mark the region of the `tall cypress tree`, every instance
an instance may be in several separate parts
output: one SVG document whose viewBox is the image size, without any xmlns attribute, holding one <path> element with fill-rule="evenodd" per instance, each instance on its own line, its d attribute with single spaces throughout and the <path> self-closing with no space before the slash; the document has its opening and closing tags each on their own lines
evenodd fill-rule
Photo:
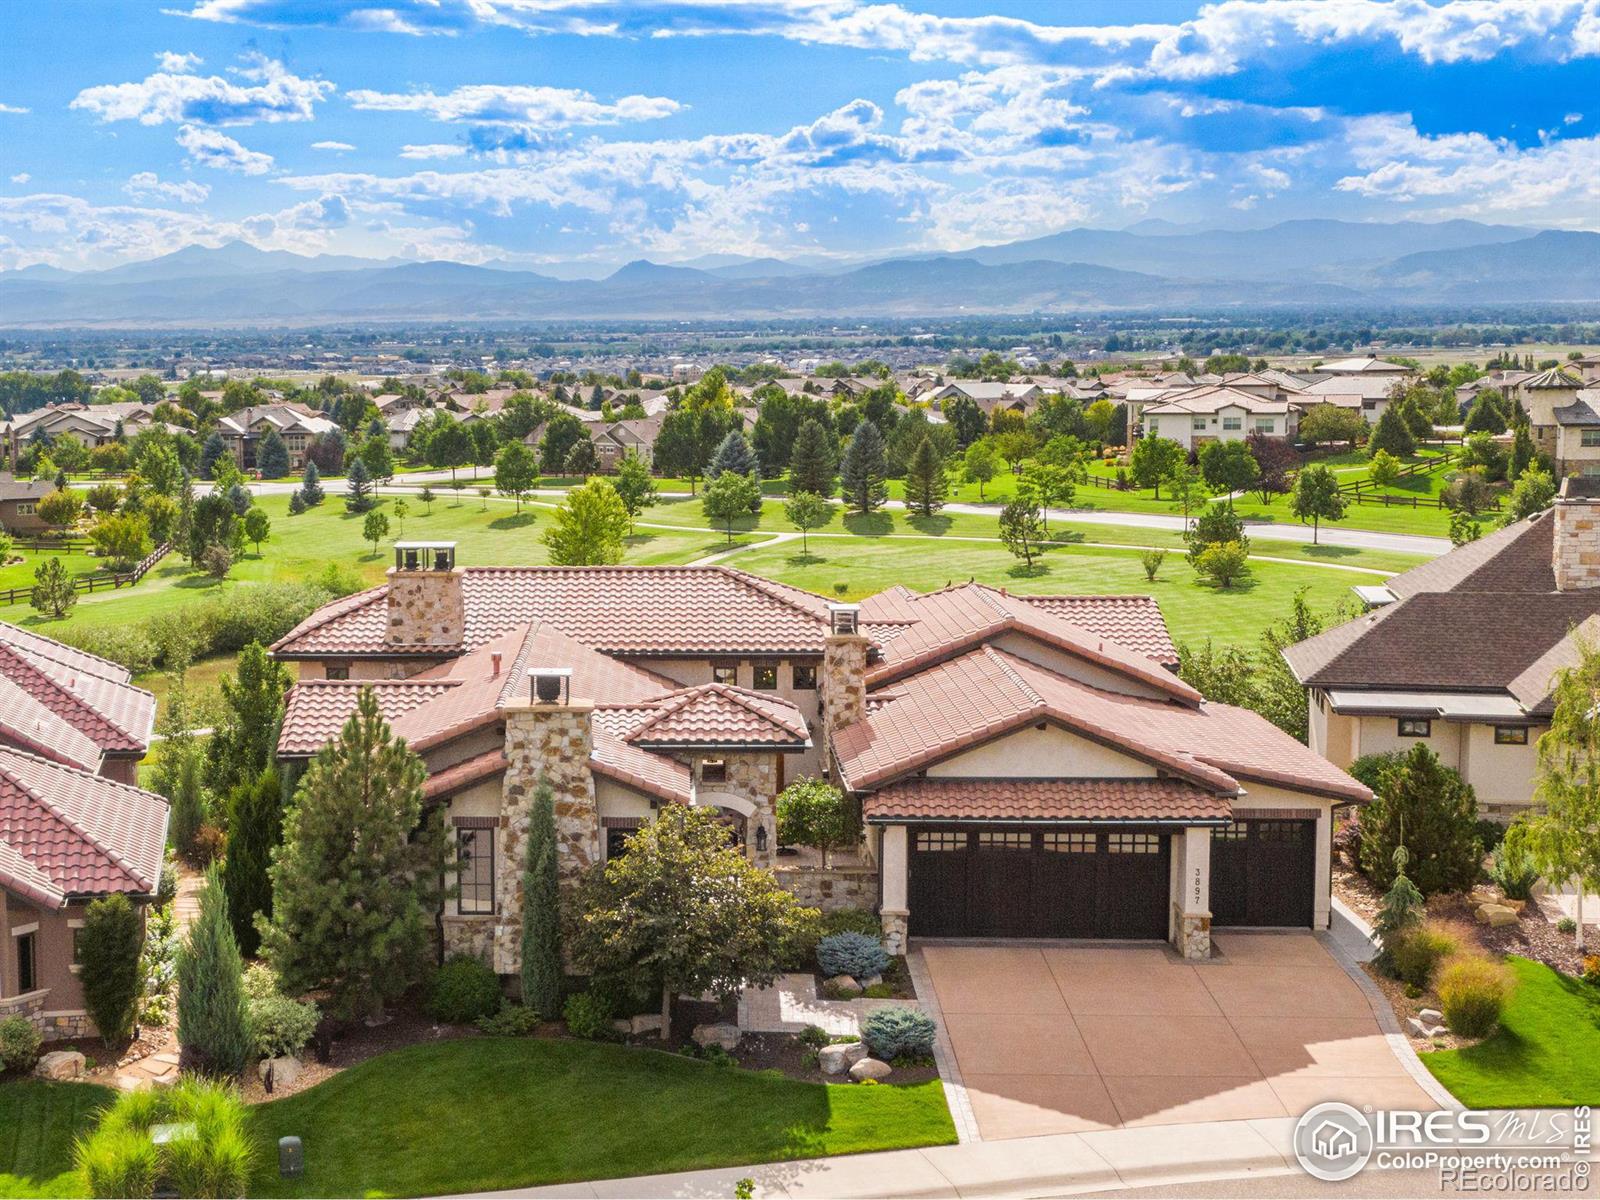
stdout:
<svg viewBox="0 0 1600 1200">
<path fill-rule="evenodd" d="M 521 959 L 521 983 L 524 1004 L 547 1020 L 559 1016 L 562 973 L 559 925 L 559 891 L 556 830 L 553 807 L 553 791 L 542 775 L 532 801 L 523 876 Z"/>
<path fill-rule="evenodd" d="M 881 433 L 873 422 L 866 420 L 857 425 L 847 448 L 840 468 L 842 493 L 849 508 L 859 514 L 867 514 L 881 507 L 887 498 L 885 445 Z"/>
<path fill-rule="evenodd" d="M 208 869 L 206 885 L 199 897 L 199 914 L 177 956 L 178 1005 L 178 1036 L 182 1047 L 212 1073 L 232 1076 L 243 1070 L 251 1050 L 242 985 L 242 961 L 228 918 L 227 903 L 216 865 Z"/>
<path fill-rule="evenodd" d="M 817 419 L 811 418 L 801 423 L 791 451 L 789 474 L 790 494 L 809 493 L 830 498 L 834 494 L 838 461 L 835 439 Z"/>
<path fill-rule="evenodd" d="M 272 891 L 269 871 L 271 852 L 281 842 L 283 813 L 282 781 L 276 768 L 265 769 L 253 780 L 240 781 L 228 796 L 228 832 L 227 853 L 222 875 L 231 926 L 240 951 L 245 956 L 255 956 L 261 938 L 255 922 L 257 913 L 270 920 L 272 909 Z"/>
<path fill-rule="evenodd" d="M 908 508 L 920 515 L 930 517 L 943 507 L 947 496 L 947 484 L 944 462 L 931 436 L 924 436 L 908 464 L 906 480 L 906 500 Z"/>
</svg>

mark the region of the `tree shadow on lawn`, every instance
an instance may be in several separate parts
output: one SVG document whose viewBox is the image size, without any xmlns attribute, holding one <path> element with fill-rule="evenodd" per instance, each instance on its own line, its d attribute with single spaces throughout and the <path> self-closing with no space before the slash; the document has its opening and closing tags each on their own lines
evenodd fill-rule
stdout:
<svg viewBox="0 0 1600 1200">
<path fill-rule="evenodd" d="M 787 565 L 794 567 L 805 567 L 826 564 L 829 560 L 823 556 L 808 552 L 803 552 L 796 555 L 790 556 L 785 560 Z"/>
<path fill-rule="evenodd" d="M 881 537 L 893 532 L 893 519 L 889 513 L 882 511 L 876 511 L 871 513 L 847 513 L 843 519 L 844 528 L 854 535 L 866 537 Z"/>
<path fill-rule="evenodd" d="M 953 519 L 949 516 L 938 514 L 928 516 L 908 514 L 906 524 L 926 536 L 941 536 L 947 534 L 953 523 Z"/>
<path fill-rule="evenodd" d="M 1303 546 L 1303 552 L 1308 558 L 1317 559 L 1330 559 L 1350 557 L 1361 553 L 1360 548 L 1338 545 L 1333 545 L 1317 543 Z"/>
<path fill-rule="evenodd" d="M 1036 561 L 1030 565 L 1024 562 L 1017 563 L 1007 569 L 1006 573 L 1010 578 L 1031 579 L 1047 576 L 1052 572 L 1049 564 L 1042 561 Z"/>
<path fill-rule="evenodd" d="M 496 518 L 488 523 L 488 527 L 493 530 L 512 530 L 526 527 L 535 523 L 537 519 L 537 514 L 530 511 L 523 511 Z"/>
<path fill-rule="evenodd" d="M 1197 586 L 1214 594 L 1221 595 L 1246 593 L 1255 589 L 1260 584 L 1250 573 L 1235 578 L 1228 587 L 1209 581 L 1197 578 L 1195 582 Z"/>
</svg>

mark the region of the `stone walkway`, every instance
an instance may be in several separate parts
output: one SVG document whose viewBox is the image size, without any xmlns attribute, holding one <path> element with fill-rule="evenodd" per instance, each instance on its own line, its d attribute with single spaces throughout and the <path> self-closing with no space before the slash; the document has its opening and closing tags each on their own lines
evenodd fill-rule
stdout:
<svg viewBox="0 0 1600 1200">
<path fill-rule="evenodd" d="M 135 1061 L 120 1066 L 114 1084 L 121 1091 L 136 1091 L 151 1087 L 169 1085 L 177 1081 L 181 1059 L 175 1024 L 168 1031 L 157 1051 Z M 174 910 L 176 932 L 182 937 L 198 916 L 199 908 L 198 895 L 204 884 L 204 876 L 186 871 L 180 875 Z"/>
<path fill-rule="evenodd" d="M 848 1000 L 830 1000 L 817 997 L 814 975 L 807 974 L 786 974 L 778 977 L 773 986 L 765 989 L 746 989 L 738 1003 L 738 1024 L 741 1031 L 751 1033 L 797 1033 L 809 1026 L 816 1026 L 833 1036 L 854 1036 L 859 1034 L 861 1020 L 874 1010 L 887 1007 L 920 1008 L 917 1000 L 855 998 Z"/>
</svg>

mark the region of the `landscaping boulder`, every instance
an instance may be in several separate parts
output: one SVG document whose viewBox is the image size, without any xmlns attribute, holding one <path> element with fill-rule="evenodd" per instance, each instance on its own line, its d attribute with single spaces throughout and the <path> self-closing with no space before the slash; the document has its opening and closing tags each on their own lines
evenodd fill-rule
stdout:
<svg viewBox="0 0 1600 1200">
<path fill-rule="evenodd" d="M 1409 1031 L 1415 1036 L 1426 1038 L 1432 1038 L 1446 1032 L 1446 1027 L 1441 1024 L 1430 1023 L 1418 1017 L 1410 1017 L 1407 1023 Z"/>
<path fill-rule="evenodd" d="M 1481 905 L 1477 910 L 1476 915 L 1478 921 L 1493 928 L 1497 928 L 1517 924 L 1520 916 L 1516 910 L 1503 904 L 1492 903 Z"/>
<path fill-rule="evenodd" d="M 868 1079 L 881 1080 L 889 1076 L 892 1070 L 889 1064 L 870 1057 L 863 1057 L 852 1065 L 849 1070 L 850 1078 L 857 1083 Z"/>
<path fill-rule="evenodd" d="M 618 1018 L 611 1022 L 613 1030 L 617 1033 L 626 1036 L 631 1035 L 631 1023 L 628 1019 Z"/>
<path fill-rule="evenodd" d="M 1468 899 L 1470 905 L 1475 908 L 1488 904 L 1501 904 L 1501 899 L 1496 893 L 1484 888 L 1474 888 L 1470 893 Z"/>
<path fill-rule="evenodd" d="M 84 1055 L 76 1051 L 53 1051 L 44 1054 L 39 1058 L 34 1068 L 34 1075 L 42 1079 L 60 1081 L 77 1080 L 85 1073 L 86 1059 Z"/>
<path fill-rule="evenodd" d="M 853 976 L 841 974 L 825 979 L 824 988 L 851 993 L 858 994 L 864 990 L 861 984 Z"/>
<path fill-rule="evenodd" d="M 842 1074 L 867 1056 L 866 1048 L 860 1041 L 854 1042 L 832 1044 L 821 1047 L 818 1052 L 819 1067 L 824 1074 Z"/>
<path fill-rule="evenodd" d="M 719 1045 L 723 1050 L 730 1052 L 736 1049 L 740 1038 L 740 1031 L 737 1025 L 729 1024 L 703 1024 L 695 1027 L 691 1035 L 692 1040 L 699 1046 Z"/>
<path fill-rule="evenodd" d="M 635 1015 L 628 1020 L 628 1032 L 633 1036 L 640 1036 L 652 1034 L 659 1035 L 662 1029 L 662 1016 L 658 1013 Z"/>
<path fill-rule="evenodd" d="M 1519 914 L 1523 912 L 1528 902 L 1525 900 L 1518 900 L 1507 898 L 1500 901 L 1499 903 L 1506 907 L 1510 908 Z"/>
<path fill-rule="evenodd" d="M 1425 1024 L 1434 1025 L 1443 1024 L 1443 1015 L 1441 1011 L 1431 1008 L 1424 1008 L 1419 1011 L 1417 1015 Z"/>
<path fill-rule="evenodd" d="M 290 1056 L 262 1060 L 257 1071 L 264 1084 L 270 1075 L 274 1091 L 293 1087 L 298 1081 L 303 1066 L 298 1058 Z"/>
</svg>

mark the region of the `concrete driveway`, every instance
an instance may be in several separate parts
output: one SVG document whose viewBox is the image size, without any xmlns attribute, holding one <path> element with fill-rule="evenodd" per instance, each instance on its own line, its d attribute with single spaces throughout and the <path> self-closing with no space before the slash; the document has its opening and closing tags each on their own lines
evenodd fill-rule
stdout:
<svg viewBox="0 0 1600 1200">
<path fill-rule="evenodd" d="M 1436 1106 L 1391 1051 L 1365 995 L 1311 933 L 1222 933 L 1214 939 L 1222 957 L 1192 966 L 1153 946 L 923 944 L 921 951 L 980 1134 L 984 1141 L 1125 1127 L 1293 1116 L 1326 1099 L 1385 1108 L 1432 1109 Z"/>
</svg>

